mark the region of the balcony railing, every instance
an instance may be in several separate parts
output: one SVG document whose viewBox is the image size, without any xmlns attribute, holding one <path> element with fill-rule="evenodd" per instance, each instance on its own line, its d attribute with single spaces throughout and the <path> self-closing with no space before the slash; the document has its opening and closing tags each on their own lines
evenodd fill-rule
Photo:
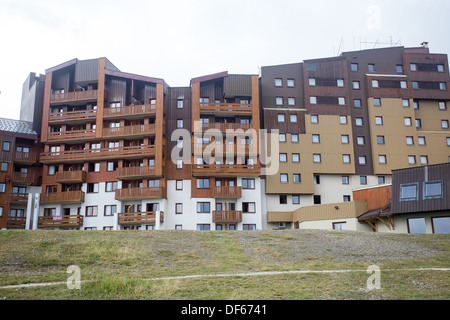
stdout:
<svg viewBox="0 0 450 320">
<path fill-rule="evenodd" d="M 118 218 L 118 223 L 121 224 L 134 224 L 155 223 L 156 221 L 156 212 L 132 212 L 130 213 L 119 213 Z M 160 222 L 164 222 L 164 212 L 160 212 Z"/>
<path fill-rule="evenodd" d="M 133 188 L 117 189 L 115 195 L 115 200 L 136 200 L 150 198 L 166 198 L 166 189 L 162 187 L 151 187 L 147 188 Z"/>
<path fill-rule="evenodd" d="M 210 122 L 212 123 L 202 123 L 202 128 L 203 132 L 207 130 L 214 129 L 224 132 L 227 130 L 243 130 L 245 131 L 253 128 L 253 124 L 230 123 L 214 123 Z"/>
<path fill-rule="evenodd" d="M 211 152 L 213 154 L 223 154 L 246 155 L 257 155 L 258 151 L 257 150 L 257 146 L 252 144 L 239 144 L 241 143 L 235 144 L 236 143 L 230 144 L 226 143 L 216 144 L 214 141 L 210 143 L 194 143 L 194 154 L 201 154 L 203 155 L 205 151 Z"/>
<path fill-rule="evenodd" d="M 242 187 L 232 186 L 215 186 L 214 189 L 213 197 L 218 198 L 240 198 L 242 195 Z"/>
<path fill-rule="evenodd" d="M 218 223 L 237 223 L 242 222 L 242 211 L 230 211 L 226 210 L 228 211 L 213 211 L 212 220 L 213 222 Z"/>
<path fill-rule="evenodd" d="M 71 102 L 77 102 L 86 101 L 97 100 L 98 92 L 98 90 L 87 90 L 85 91 L 81 91 L 67 92 L 55 94 L 51 94 L 50 99 L 50 103 L 53 104 L 57 104 Z M 107 98 L 107 93 L 105 90 L 105 101 Z"/>
<path fill-rule="evenodd" d="M 154 114 L 156 110 L 156 105 L 148 104 L 142 105 L 134 105 L 116 108 L 104 108 L 103 115 L 104 119 L 119 117 L 131 117 L 136 118 L 139 116 L 148 115 L 153 113 Z"/>
<path fill-rule="evenodd" d="M 76 111 L 64 112 L 50 113 L 49 116 L 49 123 L 55 123 L 76 122 L 81 122 L 89 120 L 95 120 L 96 118 L 96 111 L 98 110 L 93 109 L 89 109 L 91 110 L 80 110 Z"/>
<path fill-rule="evenodd" d="M 83 224 L 83 216 L 81 215 L 65 215 L 63 216 L 42 216 L 38 218 L 38 228 L 40 228 L 65 227 L 63 228 L 72 227 L 77 228 L 82 226 Z"/>
<path fill-rule="evenodd" d="M 57 172 L 56 175 L 56 182 L 59 183 L 65 184 L 76 183 L 81 183 L 86 181 L 86 175 L 87 175 L 86 171 L 82 171 L 81 170 L 77 171 L 67 171 Z"/>
<path fill-rule="evenodd" d="M 61 203 L 59 202 L 67 203 L 71 203 L 84 202 L 85 198 L 85 193 L 82 191 L 68 191 L 66 192 L 44 193 L 43 192 L 40 196 L 40 203 L 46 204 L 51 203 Z"/>
<path fill-rule="evenodd" d="M 24 173 L 20 172 L 13 172 L 12 177 L 13 182 L 25 184 L 33 184 L 37 182 L 37 174 L 33 172 Z"/>
<path fill-rule="evenodd" d="M 8 216 L 7 223 L 7 228 L 10 229 L 25 229 L 26 219 L 26 217 L 14 217 Z"/>
<path fill-rule="evenodd" d="M 22 152 L 16 151 L 14 154 L 14 162 L 29 163 L 33 163 L 37 162 L 38 154 L 37 152 Z"/>
<path fill-rule="evenodd" d="M 148 135 L 155 134 L 155 125 L 153 124 L 146 124 L 142 125 L 135 125 L 119 127 L 111 128 L 104 128 L 103 131 L 103 136 L 104 138 L 133 136 L 138 135 Z"/>
<path fill-rule="evenodd" d="M 145 146 L 118 147 L 99 149 L 78 150 L 68 151 L 59 151 L 42 153 L 40 159 L 42 163 L 56 163 L 66 161 L 79 162 L 99 160 L 131 158 L 140 158 L 146 156 L 155 156 L 155 145 L 143 145 Z"/>
<path fill-rule="evenodd" d="M 96 133 L 95 135 L 96 130 L 94 129 L 84 129 L 80 130 L 73 130 L 57 132 L 50 132 L 48 136 L 48 140 L 49 142 L 56 141 L 63 141 L 68 142 L 66 141 L 83 140 L 92 139 L 96 137 Z"/>
<path fill-rule="evenodd" d="M 200 103 L 200 112 L 203 113 L 222 113 L 245 114 L 252 114 L 253 108 L 252 109 L 252 104 L 243 104 L 223 103 Z"/>
<path fill-rule="evenodd" d="M 126 180 L 130 180 L 147 177 L 155 176 L 155 167 L 153 166 L 136 166 L 134 167 L 117 168 L 116 173 L 116 177 L 117 179 Z"/>
<path fill-rule="evenodd" d="M 215 165 L 217 164 L 210 165 L 202 164 L 204 165 L 194 164 L 192 167 L 192 171 L 194 176 L 216 176 L 214 175 L 223 176 L 256 176 L 260 174 L 260 169 L 259 165 L 233 165 L 229 164 L 223 165 Z"/>
<path fill-rule="evenodd" d="M 18 204 L 27 205 L 28 201 L 28 193 L 11 193 L 10 196 L 10 202 L 13 203 Z"/>
</svg>

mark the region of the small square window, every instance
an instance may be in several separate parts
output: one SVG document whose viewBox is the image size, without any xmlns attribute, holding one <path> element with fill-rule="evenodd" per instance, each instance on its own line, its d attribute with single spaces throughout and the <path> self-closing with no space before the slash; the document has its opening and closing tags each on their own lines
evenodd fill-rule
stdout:
<svg viewBox="0 0 450 320">
<path fill-rule="evenodd" d="M 183 212 L 183 204 L 181 203 L 176 203 L 175 208 L 176 208 L 175 213 L 178 214 L 182 214 Z"/>
<path fill-rule="evenodd" d="M 347 124 L 347 116 L 340 116 L 340 124 Z"/>
<path fill-rule="evenodd" d="M 411 136 L 407 136 L 406 139 L 406 144 L 409 145 L 414 145 L 414 138 Z"/>
<path fill-rule="evenodd" d="M 314 154 L 313 157 L 313 162 L 316 163 L 321 163 L 321 155 L 319 154 Z"/>
<path fill-rule="evenodd" d="M 354 107 L 356 108 L 360 108 L 362 107 L 361 100 L 359 99 L 355 99 L 354 102 Z"/>
<path fill-rule="evenodd" d="M 416 164 L 416 157 L 414 155 L 410 155 L 409 157 L 408 155 L 408 163 L 412 165 Z"/>
<path fill-rule="evenodd" d="M 375 72 L 375 64 L 368 64 L 368 71 L 371 72 Z"/>
<path fill-rule="evenodd" d="M 410 64 L 410 70 L 413 71 L 417 71 L 417 65 L 415 64 Z"/>
<path fill-rule="evenodd" d="M 311 123 L 316 124 L 319 122 L 319 118 L 318 115 L 311 115 Z"/>
<path fill-rule="evenodd" d="M 384 145 L 385 143 L 385 137 L 383 136 L 377 136 L 377 144 L 380 145 Z"/>
<path fill-rule="evenodd" d="M 337 87 L 344 87 L 344 80 L 342 79 L 338 79 L 337 82 Z"/>
<path fill-rule="evenodd" d="M 414 201 L 418 199 L 418 185 L 416 184 L 405 184 L 400 186 L 400 201 Z"/>
<path fill-rule="evenodd" d="M 439 86 L 440 90 L 447 90 L 447 84 L 445 82 L 441 82 L 440 84 L 439 82 Z"/>
<path fill-rule="evenodd" d="M 437 65 L 437 71 L 440 72 L 444 72 L 444 65 Z"/>
<path fill-rule="evenodd" d="M 294 184 L 298 184 L 301 183 L 301 174 L 293 174 L 293 182 Z"/>
<path fill-rule="evenodd" d="M 315 104 L 313 105 L 317 104 L 317 97 L 312 96 L 311 98 L 310 96 L 310 104 Z"/>
<path fill-rule="evenodd" d="M 419 110 L 420 106 L 418 101 L 413 101 L 413 106 L 415 110 Z"/>
<path fill-rule="evenodd" d="M 447 146 L 450 146 L 450 137 L 448 137 L 446 138 Z"/>
<path fill-rule="evenodd" d="M 283 98 L 281 97 L 276 97 L 276 105 L 279 105 L 277 106 L 283 105 Z"/>
<path fill-rule="evenodd" d="M 293 79 L 287 79 L 287 87 L 295 87 L 295 80 Z"/>
<path fill-rule="evenodd" d="M 177 180 L 176 183 L 176 190 L 183 190 L 183 180 Z"/>
<path fill-rule="evenodd" d="M 300 161 L 300 154 L 296 153 L 293 153 L 292 156 L 292 162 L 295 163 L 299 163 Z"/>
<path fill-rule="evenodd" d="M 286 134 L 279 134 L 279 142 L 283 142 L 282 143 L 286 142 Z"/>
<path fill-rule="evenodd" d="M 278 123 L 282 123 L 285 122 L 285 115 L 283 114 L 278 114 Z"/>
<path fill-rule="evenodd" d="M 345 105 L 346 103 L 345 98 L 343 97 L 339 97 L 338 100 L 338 104 L 341 105 Z"/>
<path fill-rule="evenodd" d="M 449 121 L 447 120 L 441 120 L 441 128 L 444 129 L 448 129 L 449 127 Z"/>
<path fill-rule="evenodd" d="M 288 183 L 288 174 L 283 173 L 281 174 L 280 175 L 280 182 L 283 183 Z"/>
<path fill-rule="evenodd" d="M 400 81 L 400 88 L 403 89 L 407 89 L 408 88 L 407 83 L 406 81 Z"/>
<path fill-rule="evenodd" d="M 279 204 L 287 204 L 287 196 L 285 195 L 280 195 L 279 198 Z"/>
<path fill-rule="evenodd" d="M 288 100 L 288 105 L 291 106 L 295 106 L 295 98 L 291 97 L 289 97 Z"/>
<path fill-rule="evenodd" d="M 379 98 L 374 98 L 374 106 L 381 106 L 381 99 Z"/>
<path fill-rule="evenodd" d="M 4 141 L 3 143 L 2 150 L 5 151 L 10 151 L 10 142 L 8 141 Z"/>
<path fill-rule="evenodd" d="M 275 81 L 275 86 L 278 87 L 282 87 L 283 83 L 282 84 L 282 79 L 280 78 L 276 78 Z"/>
<path fill-rule="evenodd" d="M 6 162 L 2 162 L 1 165 L 1 171 L 3 172 L 7 172 L 8 170 L 8 163 Z"/>
<path fill-rule="evenodd" d="M 446 102 L 439 102 L 439 110 L 443 110 L 441 111 L 447 110 Z"/>
<path fill-rule="evenodd" d="M 376 117 L 375 118 L 375 124 L 378 125 L 383 125 L 383 118 L 379 116 L 378 116 Z"/>
<path fill-rule="evenodd" d="M 177 107 L 178 109 L 182 109 L 183 107 L 183 100 L 179 99 L 181 100 L 177 100 Z"/>
<path fill-rule="evenodd" d="M 182 119 L 178 119 L 177 122 L 177 128 L 183 128 L 183 120 Z"/>
<path fill-rule="evenodd" d="M 372 88 L 379 88 L 379 81 L 377 80 L 372 80 Z"/>
<path fill-rule="evenodd" d="M 353 81 L 353 89 L 355 90 L 359 90 L 360 88 L 360 82 L 358 81 Z"/>
<path fill-rule="evenodd" d="M 416 128 L 421 128 L 422 126 L 422 124 L 421 119 L 416 119 L 415 122 Z"/>
<path fill-rule="evenodd" d="M 317 134 L 313 134 L 312 137 L 312 143 L 316 144 L 320 143 L 320 135 Z"/>
<path fill-rule="evenodd" d="M 280 162 L 287 162 L 287 154 L 285 153 L 281 153 L 280 152 L 279 157 Z"/>
<path fill-rule="evenodd" d="M 341 143 L 343 144 L 347 144 L 351 143 L 349 141 L 349 136 L 347 135 L 341 135 Z"/>
<path fill-rule="evenodd" d="M 413 81 L 412 84 L 412 89 L 419 89 L 419 82 L 415 81 Z"/>
<path fill-rule="evenodd" d="M 423 193 L 424 200 L 425 199 L 429 199 L 442 198 L 443 196 L 443 182 L 441 181 L 435 181 L 431 182 L 424 182 Z"/>
<path fill-rule="evenodd" d="M 349 176 L 342 176 L 342 184 L 344 185 L 348 185 L 349 183 Z"/>
<path fill-rule="evenodd" d="M 356 119 L 355 117 L 355 125 L 358 126 L 363 126 L 363 118 L 361 118 L 357 117 Z"/>
<path fill-rule="evenodd" d="M 378 179 L 378 184 L 381 185 L 385 184 L 385 177 L 383 176 L 379 176 Z"/>
<path fill-rule="evenodd" d="M 309 78 L 309 86 L 316 86 L 316 79 L 314 78 Z"/>
<path fill-rule="evenodd" d="M 426 144 L 426 137 L 420 136 L 418 138 L 418 145 L 423 146 L 427 145 Z"/>
<path fill-rule="evenodd" d="M 402 106 L 405 107 L 409 107 L 410 105 L 410 101 L 407 99 L 403 99 L 402 102 Z"/>
<path fill-rule="evenodd" d="M 428 163 L 428 156 L 420 156 L 420 159 L 421 165 L 427 165 Z"/>
<path fill-rule="evenodd" d="M 386 155 L 379 155 L 379 164 L 386 164 L 387 162 Z"/>
<path fill-rule="evenodd" d="M 367 176 L 360 176 L 360 184 L 363 185 L 367 185 Z"/>
<path fill-rule="evenodd" d="M 358 136 L 357 139 L 357 145 L 363 146 L 364 144 L 365 146 L 365 137 L 363 136 Z"/>
<path fill-rule="evenodd" d="M 407 126 L 411 126 L 412 124 L 411 118 L 410 117 L 406 117 L 405 119 L 404 117 L 404 125 Z"/>
<path fill-rule="evenodd" d="M 313 198 L 314 205 L 320 205 L 321 203 L 321 196 L 319 195 L 314 195 Z"/>
<path fill-rule="evenodd" d="M 290 117 L 290 123 L 297 123 L 297 115 L 295 114 L 291 114 Z"/>
<path fill-rule="evenodd" d="M 396 72 L 399 73 L 403 73 L 403 65 L 396 65 Z"/>
<path fill-rule="evenodd" d="M 298 195 L 292 195 L 292 204 L 300 204 L 300 196 Z"/>
<path fill-rule="evenodd" d="M 358 64 L 356 63 L 352 63 L 351 66 L 351 71 L 354 72 L 358 71 Z"/>
<path fill-rule="evenodd" d="M 293 143 L 297 143 L 299 142 L 299 138 L 298 134 L 291 134 L 291 142 Z"/>
<path fill-rule="evenodd" d="M 345 154 L 342 156 L 343 162 L 344 164 L 348 164 L 351 163 L 351 159 L 350 155 Z"/>
</svg>

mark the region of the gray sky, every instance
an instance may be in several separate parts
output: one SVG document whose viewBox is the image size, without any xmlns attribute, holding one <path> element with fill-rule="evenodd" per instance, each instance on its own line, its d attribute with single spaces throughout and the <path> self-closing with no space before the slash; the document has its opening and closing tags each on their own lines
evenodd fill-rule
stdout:
<svg viewBox="0 0 450 320">
<path fill-rule="evenodd" d="M 84 59 L 106 57 L 118 67 L 121 71 L 165 79 L 170 86 L 188 86 L 191 78 L 218 72 L 258 74 L 261 66 L 298 62 L 306 59 L 335 56 L 340 52 L 372 48 L 372 44 L 365 44 L 360 41 L 394 43 L 409 47 L 419 46 L 422 41 L 429 41 L 432 53 L 450 53 L 450 41 L 447 33 L 450 29 L 450 0 L 398 0 L 394 1 L 372 0 L 316 0 L 312 1 L 278 0 L 126 0 L 86 0 L 68 1 L 46 0 L 0 0 L 0 117 L 19 119 L 22 86 L 29 72 L 44 73 L 46 69 L 75 58 Z"/>
</svg>

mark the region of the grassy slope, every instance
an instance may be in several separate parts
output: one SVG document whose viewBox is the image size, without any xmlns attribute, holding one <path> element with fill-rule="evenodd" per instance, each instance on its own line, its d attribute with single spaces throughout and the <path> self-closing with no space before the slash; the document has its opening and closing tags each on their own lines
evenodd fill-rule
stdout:
<svg viewBox="0 0 450 320">
<path fill-rule="evenodd" d="M 284 231 L 232 232 L 159 231 L 0 231 L 0 286 L 28 283 L 66 281 L 68 276 L 66 272 L 68 265 L 78 265 L 81 269 L 81 280 L 95 280 L 81 284 L 81 290 L 68 290 L 65 285 L 46 287 L 11 289 L 0 289 L 0 299 L 450 299 L 450 277 L 448 271 L 390 271 L 386 269 L 427 267 L 450 268 L 449 235 L 409 235 L 307 231 Z M 338 274 L 297 274 L 265 276 L 187 279 L 148 281 L 143 280 L 158 277 L 200 274 L 231 273 L 276 270 L 311 270 L 356 269 L 365 270 L 374 263 L 381 268 L 382 289 L 370 291 L 366 289 L 368 274 L 361 272 Z"/>
</svg>

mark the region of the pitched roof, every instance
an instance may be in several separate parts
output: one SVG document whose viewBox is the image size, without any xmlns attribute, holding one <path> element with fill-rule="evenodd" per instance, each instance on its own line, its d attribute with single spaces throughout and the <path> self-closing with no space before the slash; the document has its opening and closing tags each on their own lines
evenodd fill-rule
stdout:
<svg viewBox="0 0 450 320">
<path fill-rule="evenodd" d="M 37 132 L 33 130 L 33 127 L 32 122 L 10 119 L 0 118 L 0 131 L 7 132 L 30 135 L 38 136 Z"/>
</svg>

